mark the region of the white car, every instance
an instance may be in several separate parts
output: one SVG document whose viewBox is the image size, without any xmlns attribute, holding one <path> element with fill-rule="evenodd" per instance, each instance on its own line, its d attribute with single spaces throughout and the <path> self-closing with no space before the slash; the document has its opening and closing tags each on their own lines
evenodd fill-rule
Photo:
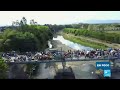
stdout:
<svg viewBox="0 0 120 90">
<path fill-rule="evenodd" d="M 14 62 L 14 60 L 10 60 L 10 62 Z"/>
</svg>

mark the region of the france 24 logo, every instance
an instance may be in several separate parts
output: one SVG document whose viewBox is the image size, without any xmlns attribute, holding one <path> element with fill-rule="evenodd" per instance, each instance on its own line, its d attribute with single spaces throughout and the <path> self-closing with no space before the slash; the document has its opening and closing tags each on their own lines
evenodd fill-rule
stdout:
<svg viewBox="0 0 120 90">
<path fill-rule="evenodd" d="M 111 77 L 111 70 L 104 70 L 104 77 Z"/>
</svg>

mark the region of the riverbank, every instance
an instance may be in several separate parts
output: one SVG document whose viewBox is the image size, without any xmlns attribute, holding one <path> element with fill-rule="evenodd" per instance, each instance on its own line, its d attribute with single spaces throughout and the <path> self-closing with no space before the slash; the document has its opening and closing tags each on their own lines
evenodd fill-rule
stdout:
<svg viewBox="0 0 120 90">
<path fill-rule="evenodd" d="M 107 49 L 109 47 L 99 42 L 96 42 L 88 40 L 88 39 L 76 36 L 75 36 L 71 34 L 62 33 L 62 35 L 64 38 L 73 42 L 76 43 L 86 46 L 88 46 L 95 49 Z"/>
<path fill-rule="evenodd" d="M 94 48 L 106 49 L 106 48 L 110 47 L 118 49 L 120 48 L 120 44 L 114 43 L 109 43 L 102 40 L 97 39 L 89 37 L 81 36 L 76 36 L 72 34 L 68 34 L 61 32 L 58 33 L 64 36 L 63 37 L 71 41 L 78 43 L 82 45 L 88 46 Z"/>
</svg>

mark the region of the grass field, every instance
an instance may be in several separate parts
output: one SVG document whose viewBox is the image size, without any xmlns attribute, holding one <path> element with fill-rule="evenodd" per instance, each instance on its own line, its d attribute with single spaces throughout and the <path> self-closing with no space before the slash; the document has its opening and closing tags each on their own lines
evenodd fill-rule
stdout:
<svg viewBox="0 0 120 90">
<path fill-rule="evenodd" d="M 119 33 L 120 35 L 120 31 L 106 31 L 104 32 L 111 33 Z"/>
</svg>

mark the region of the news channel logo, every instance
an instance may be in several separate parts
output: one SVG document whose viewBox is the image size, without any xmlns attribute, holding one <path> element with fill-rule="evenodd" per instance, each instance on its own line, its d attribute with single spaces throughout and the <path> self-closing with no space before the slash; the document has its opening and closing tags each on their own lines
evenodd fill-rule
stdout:
<svg viewBox="0 0 120 90">
<path fill-rule="evenodd" d="M 104 73 L 104 77 L 111 77 L 111 73 L 110 62 L 96 62 L 96 69 L 98 70 L 102 69 L 104 71 L 103 75 Z"/>
<path fill-rule="evenodd" d="M 111 77 L 111 70 L 104 70 L 104 77 Z"/>
</svg>

